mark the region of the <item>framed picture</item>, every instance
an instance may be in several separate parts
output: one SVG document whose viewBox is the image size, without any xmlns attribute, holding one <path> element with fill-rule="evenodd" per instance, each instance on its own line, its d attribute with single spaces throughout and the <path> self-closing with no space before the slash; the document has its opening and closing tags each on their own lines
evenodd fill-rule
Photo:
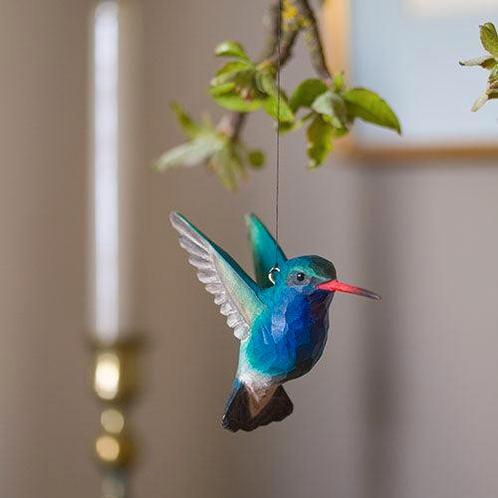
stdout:
<svg viewBox="0 0 498 498">
<path fill-rule="evenodd" d="M 487 21 L 498 21 L 498 0 L 327 0 L 324 5 L 324 20 L 330 68 L 334 71 L 344 70 L 354 85 L 368 87 L 376 91 L 390 103 L 398 115 L 403 127 L 403 137 L 398 136 L 389 131 L 359 123 L 346 146 L 347 150 L 356 154 L 391 158 L 413 156 L 498 156 L 498 107 L 493 100 L 476 113 L 470 111 L 474 101 L 484 90 L 488 74 L 479 67 L 460 67 L 459 61 L 485 54 L 479 40 L 479 25 Z"/>
</svg>

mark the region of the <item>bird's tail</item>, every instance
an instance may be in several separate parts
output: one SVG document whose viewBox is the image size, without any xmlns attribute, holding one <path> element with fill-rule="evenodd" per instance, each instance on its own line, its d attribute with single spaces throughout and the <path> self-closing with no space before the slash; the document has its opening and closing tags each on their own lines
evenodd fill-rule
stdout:
<svg viewBox="0 0 498 498">
<path fill-rule="evenodd" d="M 222 426 L 227 429 L 233 432 L 240 430 L 251 431 L 260 426 L 266 425 L 272 422 L 281 421 L 293 412 L 293 404 L 282 386 L 278 386 L 271 396 L 262 403 L 256 400 L 253 393 L 238 379 L 236 379 L 226 405 L 225 413 L 222 419 Z"/>
</svg>

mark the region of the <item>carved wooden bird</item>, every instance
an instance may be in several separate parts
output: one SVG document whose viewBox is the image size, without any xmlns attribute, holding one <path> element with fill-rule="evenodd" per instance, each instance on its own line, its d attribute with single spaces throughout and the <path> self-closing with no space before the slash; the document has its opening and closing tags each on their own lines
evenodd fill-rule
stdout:
<svg viewBox="0 0 498 498">
<path fill-rule="evenodd" d="M 170 222 L 180 235 L 180 244 L 189 254 L 189 262 L 197 269 L 197 276 L 214 299 L 240 343 L 238 367 L 222 421 L 223 427 L 234 432 L 240 430 L 250 431 L 275 421 L 281 421 L 293 412 L 293 405 L 283 387 L 284 383 L 308 373 L 321 357 L 327 340 L 329 324 L 328 310 L 335 292 L 345 292 L 379 300 L 379 296 L 373 292 L 339 281 L 333 263 L 319 256 L 302 256 L 288 259 L 262 222 L 253 214 L 246 216 L 255 269 L 256 281 L 249 277 L 230 255 L 206 236 L 185 217 L 176 211 L 170 214 Z"/>
</svg>

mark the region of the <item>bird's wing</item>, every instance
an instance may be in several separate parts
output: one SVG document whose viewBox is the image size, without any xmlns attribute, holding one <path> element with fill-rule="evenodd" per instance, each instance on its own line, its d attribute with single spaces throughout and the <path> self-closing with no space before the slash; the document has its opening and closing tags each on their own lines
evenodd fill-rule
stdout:
<svg viewBox="0 0 498 498">
<path fill-rule="evenodd" d="M 252 251 L 255 270 L 256 280 L 258 284 L 261 288 L 267 288 L 272 286 L 272 282 L 270 281 L 268 276 L 270 271 L 276 263 L 281 266 L 287 259 L 283 251 L 272 236 L 266 227 L 257 216 L 253 214 L 246 215 L 246 220 Z"/>
<path fill-rule="evenodd" d="M 172 212 L 169 217 L 173 226 L 180 234 L 179 245 L 189 253 L 189 261 L 197 270 L 197 277 L 204 284 L 207 291 L 214 295 L 214 302 L 220 306 L 220 312 L 227 317 L 227 324 L 234 329 L 234 334 L 238 339 L 243 340 L 248 336 L 251 325 L 255 318 L 263 311 L 264 307 L 258 296 L 259 289 L 256 284 L 225 251 L 211 241 L 186 218 L 178 212 Z"/>
</svg>

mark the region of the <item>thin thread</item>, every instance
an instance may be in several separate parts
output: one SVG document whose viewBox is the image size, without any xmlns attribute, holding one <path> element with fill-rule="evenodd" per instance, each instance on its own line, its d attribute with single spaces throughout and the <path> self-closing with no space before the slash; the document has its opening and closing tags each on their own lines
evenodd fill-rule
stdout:
<svg viewBox="0 0 498 498">
<path fill-rule="evenodd" d="M 280 89 L 281 73 L 281 42 L 282 34 L 283 12 L 283 0 L 279 0 L 279 19 L 277 31 L 277 72 L 276 76 L 277 88 L 277 119 L 276 142 L 276 178 L 275 201 L 275 233 L 276 237 L 275 252 L 275 268 L 278 268 L 279 227 L 279 208 L 280 186 L 280 117 L 281 95 Z"/>
</svg>

